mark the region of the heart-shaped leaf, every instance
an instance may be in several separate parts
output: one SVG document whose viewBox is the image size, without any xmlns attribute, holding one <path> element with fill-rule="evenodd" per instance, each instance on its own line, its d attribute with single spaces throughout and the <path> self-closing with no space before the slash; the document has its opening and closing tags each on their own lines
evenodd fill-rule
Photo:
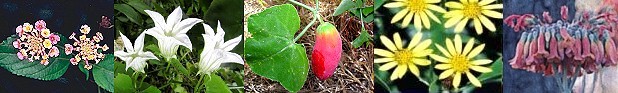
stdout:
<svg viewBox="0 0 618 93">
<path fill-rule="evenodd" d="M 279 82 L 286 89 L 291 92 L 296 92 L 300 90 L 304 84 L 306 80 L 309 68 L 308 65 L 308 61 L 304 46 L 293 42 L 294 34 L 300 29 L 300 19 L 296 10 L 291 4 L 284 4 L 271 7 L 259 13 L 252 15 L 248 18 L 248 30 L 250 34 L 247 38 L 244 51 L 247 62 L 253 72 L 259 75 Z"/>
<path fill-rule="evenodd" d="M 40 61 L 31 62 L 27 60 L 20 60 L 16 54 L 18 50 L 12 46 L 12 42 L 19 37 L 15 36 L 17 35 L 13 35 L 8 38 L 0 44 L 0 66 L 12 73 L 18 75 L 40 80 L 54 80 L 58 78 L 63 75 L 66 71 L 69 65 L 69 58 L 72 58 L 61 52 L 58 57 L 50 58 L 47 66 L 40 64 Z M 57 43 L 56 47 L 58 47 L 60 51 L 64 51 L 64 47 L 62 45 L 66 42 L 66 38 L 59 34 L 61 41 Z"/>
</svg>

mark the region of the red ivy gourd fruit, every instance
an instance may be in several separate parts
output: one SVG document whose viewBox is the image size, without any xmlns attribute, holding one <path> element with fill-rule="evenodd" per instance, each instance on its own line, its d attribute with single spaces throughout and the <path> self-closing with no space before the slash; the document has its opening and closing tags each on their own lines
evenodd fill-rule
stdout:
<svg viewBox="0 0 618 93">
<path fill-rule="evenodd" d="M 327 22 L 319 25 L 317 29 L 316 37 L 314 46 L 312 54 L 312 72 L 321 80 L 325 80 L 329 78 L 334 72 L 341 58 L 342 46 L 341 38 L 339 33 L 333 24 Z"/>
</svg>

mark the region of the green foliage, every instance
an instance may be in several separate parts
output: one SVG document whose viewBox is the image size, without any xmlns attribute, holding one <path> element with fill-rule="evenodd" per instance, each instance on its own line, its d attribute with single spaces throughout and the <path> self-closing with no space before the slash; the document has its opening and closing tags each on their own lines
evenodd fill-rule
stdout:
<svg viewBox="0 0 618 93">
<path fill-rule="evenodd" d="M 97 64 L 95 65 L 93 65 L 92 71 L 95 82 L 98 85 L 104 89 L 108 91 L 114 91 L 113 76 L 114 58 L 113 54 L 107 54 L 104 59 Z"/>
<path fill-rule="evenodd" d="M 363 45 L 367 42 L 372 41 L 371 37 L 365 29 L 364 26 L 364 22 L 373 22 L 374 18 L 373 10 L 374 11 L 375 10 L 373 6 L 364 6 L 365 0 L 358 0 L 354 1 L 350 0 L 342 0 L 341 2 L 333 14 L 333 16 L 337 16 L 346 12 L 346 11 L 350 11 L 351 15 L 356 17 L 362 21 L 363 28 L 361 28 L 361 34 L 354 40 L 353 41 L 353 48 L 357 48 Z"/>
<path fill-rule="evenodd" d="M 253 72 L 261 76 L 280 82 L 281 85 L 289 91 L 296 92 L 300 90 L 304 84 L 309 70 L 308 61 L 304 46 L 294 42 L 294 34 L 300 29 L 300 19 L 296 10 L 293 5 L 287 4 L 278 5 L 268 8 L 261 12 L 250 16 L 248 19 L 248 30 L 252 37 L 247 38 L 247 42 L 245 45 L 245 54 L 247 62 Z"/>
</svg>

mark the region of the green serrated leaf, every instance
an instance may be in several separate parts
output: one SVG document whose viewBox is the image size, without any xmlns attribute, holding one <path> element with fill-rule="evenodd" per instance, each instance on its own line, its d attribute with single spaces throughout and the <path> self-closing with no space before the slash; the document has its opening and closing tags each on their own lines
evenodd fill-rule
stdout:
<svg viewBox="0 0 618 93">
<path fill-rule="evenodd" d="M 115 91 L 113 92 L 122 93 L 130 93 L 135 92 L 135 90 L 133 82 L 130 76 L 129 76 L 125 74 L 118 74 L 114 79 L 114 85 L 115 85 L 114 87 Z"/>
<path fill-rule="evenodd" d="M 342 0 L 340 4 L 338 6 L 333 14 L 333 16 L 337 16 L 343 13 L 356 6 L 354 1 L 350 0 Z"/>
<path fill-rule="evenodd" d="M 114 74 L 114 58 L 113 54 L 106 54 L 104 59 L 97 64 L 94 64 L 93 67 L 92 71 L 95 82 L 98 86 L 108 91 L 114 91 L 114 84 L 113 80 Z"/>
<path fill-rule="evenodd" d="M 230 89 L 228 87 L 223 79 L 219 76 L 214 74 L 210 74 L 205 77 L 203 85 L 205 85 L 206 93 L 231 93 Z"/>
<path fill-rule="evenodd" d="M 138 15 L 138 13 L 130 6 L 126 4 L 114 4 L 114 9 L 117 10 L 127 16 L 128 19 L 133 22 L 137 24 L 141 25 L 143 21 L 140 15 Z"/>
<path fill-rule="evenodd" d="M 22 60 L 18 59 L 17 55 L 17 49 L 12 46 L 12 42 L 18 37 L 16 35 L 12 35 L 5 40 L 0 44 L 0 61 L 0 66 L 12 73 L 18 75 L 40 80 L 54 80 L 62 76 L 66 71 L 69 65 L 69 59 L 72 58 L 63 53 L 65 52 L 61 52 L 58 57 L 50 58 L 47 66 L 40 64 L 40 61 L 31 62 L 27 60 Z M 57 43 L 56 47 L 58 47 L 60 51 L 64 51 L 64 46 L 63 46 L 66 41 L 66 37 L 59 35 L 61 41 Z"/>
<path fill-rule="evenodd" d="M 278 82 L 286 89 L 291 92 L 296 92 L 300 90 L 304 84 L 306 80 L 309 68 L 308 65 L 308 61 L 304 46 L 293 42 L 294 34 L 300 29 L 300 19 L 296 10 L 291 4 L 284 4 L 271 7 L 266 9 L 260 13 L 252 15 L 248 18 L 248 30 L 251 35 L 247 38 L 244 51 L 246 57 L 247 63 L 250 67 L 252 71 L 259 75 Z"/>
</svg>

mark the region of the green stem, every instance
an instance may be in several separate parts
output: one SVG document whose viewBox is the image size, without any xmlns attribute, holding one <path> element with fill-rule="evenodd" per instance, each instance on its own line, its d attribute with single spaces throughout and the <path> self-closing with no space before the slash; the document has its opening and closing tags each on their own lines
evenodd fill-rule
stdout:
<svg viewBox="0 0 618 93">
<path fill-rule="evenodd" d="M 299 41 L 297 40 L 301 38 L 299 37 L 301 37 L 305 34 L 309 27 L 313 26 L 313 24 L 314 24 L 316 20 L 320 20 L 323 24 L 323 19 L 322 21 L 318 11 L 319 4 L 318 0 L 316 0 L 316 8 L 311 8 L 311 7 L 296 1 L 292 0 L 287 0 L 293 4 L 295 4 L 302 7 L 307 9 L 311 11 L 314 15 L 314 17 L 310 23 L 306 26 L 305 27 L 301 32 L 301 33 L 294 38 L 293 42 Z"/>
<path fill-rule="evenodd" d="M 202 82 L 203 82 L 204 75 L 200 75 L 200 78 L 195 87 L 193 92 L 199 93 L 198 92 L 198 90 L 200 90 Z"/>
</svg>

